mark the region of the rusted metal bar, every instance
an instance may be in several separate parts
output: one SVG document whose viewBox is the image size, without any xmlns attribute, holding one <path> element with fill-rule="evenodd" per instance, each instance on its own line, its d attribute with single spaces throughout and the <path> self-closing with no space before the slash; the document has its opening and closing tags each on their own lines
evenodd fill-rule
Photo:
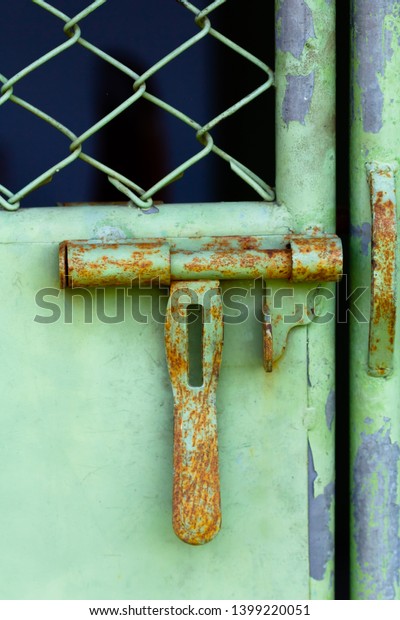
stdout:
<svg viewBox="0 0 400 620">
<path fill-rule="evenodd" d="M 239 252 L 231 251 L 219 251 L 176 253 L 171 253 L 171 263 L 172 279 L 187 279 L 192 280 L 216 278 L 221 279 L 256 279 L 260 277 L 267 279 L 290 279 L 292 272 L 291 250 L 286 249 L 279 250 L 244 250 Z"/>
<path fill-rule="evenodd" d="M 395 174 L 398 167 L 396 163 L 388 163 L 384 164 L 373 162 L 366 165 L 369 179 L 372 220 L 371 277 L 371 311 L 370 318 L 369 341 L 368 373 L 372 376 L 387 376 L 393 371 L 393 362 L 396 316 L 396 252 L 397 230 Z"/>
<path fill-rule="evenodd" d="M 171 293 L 168 305 L 165 327 L 166 354 L 174 398 L 174 474 L 173 497 L 173 528 L 178 537 L 185 542 L 194 545 L 199 545 L 208 542 L 218 533 L 221 523 L 220 490 L 218 459 L 216 404 L 216 389 L 221 360 L 223 340 L 223 326 L 222 301 L 218 281 L 201 282 L 174 282 L 171 286 Z M 189 307 L 194 301 L 203 308 L 203 322 L 201 356 L 203 383 L 199 388 L 189 385 L 188 326 L 187 316 Z"/>
<path fill-rule="evenodd" d="M 85 241 L 64 241 L 60 247 L 60 287 L 111 286 L 127 286 L 154 282 L 167 285 L 173 280 L 224 279 L 289 279 L 295 282 L 308 280 L 315 281 L 337 281 L 342 275 L 342 251 L 340 239 L 333 235 L 311 237 L 266 235 L 258 237 L 227 237 L 196 239 L 137 239 L 125 240 L 119 243 L 109 243 Z"/>
<path fill-rule="evenodd" d="M 135 281 L 144 285 L 157 280 L 160 285 L 168 285 L 170 281 L 170 252 L 168 244 L 161 241 L 139 241 L 133 240 L 129 243 L 116 243 L 102 244 L 87 242 L 65 242 L 60 245 L 60 282 L 61 288 L 72 287 L 132 285 Z"/>
</svg>

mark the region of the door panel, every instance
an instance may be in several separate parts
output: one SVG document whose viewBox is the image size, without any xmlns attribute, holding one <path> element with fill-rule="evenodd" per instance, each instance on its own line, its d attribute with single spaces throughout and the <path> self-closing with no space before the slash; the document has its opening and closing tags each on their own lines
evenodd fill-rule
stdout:
<svg viewBox="0 0 400 620">
<path fill-rule="evenodd" d="M 147 213 L 132 205 L 21 209 L 13 213 L 0 212 L 0 269 L 4 302 L 1 306 L 3 333 L 2 337 L 3 449 L 0 454 L 0 486 L 4 507 L 0 515 L 2 541 L 0 594 L 5 598 L 214 599 L 297 599 L 333 597 L 334 373 L 334 293 L 332 284 L 265 281 L 275 345 L 292 314 L 281 304 L 283 295 L 309 309 L 307 321 L 291 330 L 282 355 L 267 374 L 263 367 L 263 335 L 261 321 L 265 290 L 250 281 L 221 282 L 226 316 L 236 315 L 228 294 L 232 287 L 241 291 L 241 302 L 249 315 L 242 321 L 225 321 L 223 360 L 217 393 L 219 449 L 223 525 L 216 539 L 198 548 L 183 544 L 172 531 L 173 402 L 164 349 L 164 325 L 154 307 L 165 309 L 167 294 L 157 289 L 59 290 L 58 249 L 61 241 L 85 239 L 115 241 L 134 238 L 269 235 L 279 235 L 284 246 L 292 232 L 312 237 L 334 232 L 334 2 L 315 0 L 298 3 L 276 0 L 276 114 L 277 160 L 276 201 L 243 203 L 154 205 Z M 316 320 L 308 305 L 311 293 L 319 298 L 317 315 L 331 320 Z M 259 181 L 250 176 L 250 183 L 260 188 Z"/>
<path fill-rule="evenodd" d="M 254 315 L 252 298 L 248 294 L 249 318 L 242 324 L 226 326 L 222 369 L 217 396 L 222 496 L 223 528 L 214 541 L 200 548 L 185 545 L 172 533 L 171 518 L 173 419 L 172 395 L 165 361 L 163 325 L 154 321 L 142 325 L 131 318 L 131 298 L 125 295 L 125 320 L 114 324 L 102 323 L 94 311 L 93 323 L 85 322 L 84 299 L 69 290 L 52 297 L 58 289 L 58 244 L 64 232 L 56 220 L 52 232 L 46 230 L 47 242 L 29 242 L 29 231 L 25 232 L 25 242 L 1 243 L 1 275 L 4 297 L 10 301 L 2 306 L 4 368 L 2 375 L 3 393 L 7 393 L 7 407 L 3 409 L 3 438 L 1 488 L 4 509 L 1 514 L 2 548 L 2 595 L 14 598 L 258 598 L 287 596 L 287 582 L 294 599 L 308 597 L 307 506 L 307 434 L 303 417 L 307 409 L 307 378 L 304 360 L 306 329 L 294 330 L 290 337 L 290 346 L 277 371 L 267 375 L 262 367 L 261 328 Z M 62 314 L 56 323 L 39 323 L 34 317 L 51 317 L 54 311 L 37 305 L 34 298 L 42 289 L 51 289 L 44 301 L 55 304 Z M 159 291 L 149 290 L 133 296 L 133 307 L 140 303 L 142 315 L 150 314 L 150 301 L 158 301 Z M 105 313 L 115 315 L 115 288 L 106 292 Z M 47 218 L 47 210 L 36 210 L 35 219 Z M 249 290 L 250 283 L 238 281 L 234 285 Z M 82 225 L 80 237 L 88 236 L 90 231 Z M 2 214 L 5 230 L 10 219 Z M 72 323 L 68 310 L 73 303 Z"/>
</svg>

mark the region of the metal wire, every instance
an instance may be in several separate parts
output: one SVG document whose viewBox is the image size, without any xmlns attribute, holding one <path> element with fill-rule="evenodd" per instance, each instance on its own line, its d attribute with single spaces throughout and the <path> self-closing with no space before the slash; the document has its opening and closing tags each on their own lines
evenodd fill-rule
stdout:
<svg viewBox="0 0 400 620">
<path fill-rule="evenodd" d="M 201 10 L 187 0 L 178 0 L 182 7 L 195 15 L 194 20 L 200 31 L 167 54 L 141 75 L 105 52 L 82 37 L 81 24 L 85 18 L 104 4 L 107 0 L 96 0 L 72 18 L 44 0 L 31 1 L 63 22 L 63 31 L 67 38 L 65 42 L 43 55 L 10 78 L 0 74 L 0 81 L 3 85 L 0 91 L 0 106 L 6 103 L 15 103 L 36 116 L 63 134 L 70 141 L 69 148 L 70 154 L 14 193 L 0 184 L 0 205 L 7 210 L 18 210 L 23 198 L 42 185 L 49 182 L 57 172 L 70 165 L 79 158 L 106 175 L 111 183 L 137 207 L 146 209 L 152 207 L 154 195 L 168 184 L 181 178 L 184 172 L 212 152 L 229 163 L 231 170 L 256 191 L 263 200 L 270 201 L 274 199 L 274 193 L 270 186 L 245 166 L 215 144 L 210 132 L 220 123 L 269 89 L 273 84 L 273 72 L 268 66 L 249 52 L 213 28 L 208 16 L 228 0 L 216 0 Z M 77 43 L 132 79 L 133 94 L 121 104 L 79 136 L 44 111 L 14 94 L 15 87 L 27 76 Z M 200 151 L 182 163 L 146 190 L 133 181 L 85 153 L 83 149 L 85 142 L 125 110 L 134 105 L 141 98 L 162 109 L 193 129 L 194 135 L 202 147 Z M 260 69 L 265 77 L 263 83 L 253 91 L 203 126 L 178 109 L 148 92 L 145 81 L 207 36 L 213 37 Z"/>
</svg>

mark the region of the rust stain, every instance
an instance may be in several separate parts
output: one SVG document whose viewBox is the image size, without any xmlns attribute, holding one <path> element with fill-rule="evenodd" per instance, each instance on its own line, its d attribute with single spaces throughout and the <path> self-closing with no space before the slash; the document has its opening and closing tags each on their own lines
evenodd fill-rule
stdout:
<svg viewBox="0 0 400 620">
<path fill-rule="evenodd" d="M 264 304 L 263 312 L 264 318 L 262 327 L 263 329 L 263 363 L 265 371 L 268 373 L 272 372 L 273 368 L 273 334 L 272 327 L 268 305 Z"/>
<path fill-rule="evenodd" d="M 369 183 L 372 218 L 371 238 L 371 303 L 369 333 L 369 343 L 368 374 L 372 376 L 385 377 L 389 376 L 393 369 L 393 360 L 396 324 L 396 262 L 397 228 L 395 175 L 397 164 L 371 162 L 366 165 Z"/>
<path fill-rule="evenodd" d="M 103 244 L 82 242 L 64 243 L 67 248 L 67 257 L 65 261 L 68 265 L 68 279 L 64 277 L 64 281 L 67 286 L 128 286 L 134 283 L 150 284 L 154 281 L 169 285 L 170 277 L 169 247 L 159 242 L 134 242 L 130 243 L 109 243 Z"/>
<path fill-rule="evenodd" d="M 393 352 L 396 316 L 396 302 L 394 293 L 395 281 L 395 253 L 397 233 L 396 226 L 396 207 L 392 200 L 385 200 L 386 193 L 382 191 L 377 191 L 373 205 L 373 221 L 371 255 L 373 274 L 371 292 L 371 320 L 376 327 L 384 321 L 387 329 L 387 345 L 389 350 Z M 370 345 L 370 350 L 375 345 L 373 336 Z"/>
<path fill-rule="evenodd" d="M 325 236 L 311 238 L 293 236 L 288 237 L 293 251 L 292 259 L 293 263 L 292 281 L 336 281 L 340 280 L 343 270 L 343 259 L 342 248 L 337 238 Z"/>
<path fill-rule="evenodd" d="M 210 404 L 206 394 L 195 394 L 183 399 L 179 407 L 174 410 L 174 475 L 173 498 L 173 526 L 175 532 L 182 541 L 194 545 L 199 545 L 210 541 L 219 531 L 221 523 L 220 492 L 218 458 L 217 431 L 216 425 L 210 423 Z M 185 421 L 190 432 L 183 427 L 180 412 L 180 407 L 189 407 L 190 411 Z"/>
<path fill-rule="evenodd" d="M 188 275 L 192 273 L 198 274 L 201 277 L 206 277 L 208 273 L 226 279 L 256 278 L 261 277 L 272 279 L 289 278 L 291 274 L 291 254 L 290 250 L 284 249 L 279 250 L 252 250 L 230 251 L 215 251 L 208 253 L 201 253 L 195 254 L 184 264 L 184 268 Z"/>
<path fill-rule="evenodd" d="M 63 289 L 68 287 L 68 275 L 67 254 L 67 242 L 65 241 L 59 244 L 59 276 L 60 288 Z"/>
<path fill-rule="evenodd" d="M 228 236 L 224 237 L 212 237 L 211 240 L 201 245 L 201 251 L 219 251 L 242 250 L 255 250 L 262 249 L 262 245 L 263 241 L 262 237 L 250 236 Z"/>
</svg>

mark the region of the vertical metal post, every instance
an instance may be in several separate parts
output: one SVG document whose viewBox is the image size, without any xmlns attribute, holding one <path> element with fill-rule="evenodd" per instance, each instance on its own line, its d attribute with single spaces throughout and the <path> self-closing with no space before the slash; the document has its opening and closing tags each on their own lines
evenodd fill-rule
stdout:
<svg viewBox="0 0 400 620">
<path fill-rule="evenodd" d="M 400 356 L 395 340 L 396 324 L 396 291 L 398 284 L 396 257 L 398 250 L 396 231 L 395 163 L 400 155 L 400 86 L 398 76 L 400 61 L 400 0 L 352 0 L 351 53 L 351 136 L 350 156 L 351 176 L 351 288 L 354 302 L 351 315 L 351 510 L 351 593 L 352 599 L 396 599 L 400 597 L 400 541 L 399 537 L 400 511 L 398 480 L 400 456 Z"/>
<path fill-rule="evenodd" d="M 296 231 L 333 232 L 335 224 L 335 0 L 276 0 L 276 105 L 277 165 L 276 188 L 278 202 L 284 203 L 292 215 Z M 308 501 L 303 509 L 308 512 L 309 594 L 311 598 L 333 598 L 334 422 L 335 403 L 334 380 L 334 320 L 322 324 L 308 326 L 300 337 L 304 338 L 304 352 L 307 359 L 307 409 L 304 413 L 303 434 L 305 460 L 308 464 Z M 332 288 L 325 287 L 326 297 L 335 297 Z"/>
</svg>

